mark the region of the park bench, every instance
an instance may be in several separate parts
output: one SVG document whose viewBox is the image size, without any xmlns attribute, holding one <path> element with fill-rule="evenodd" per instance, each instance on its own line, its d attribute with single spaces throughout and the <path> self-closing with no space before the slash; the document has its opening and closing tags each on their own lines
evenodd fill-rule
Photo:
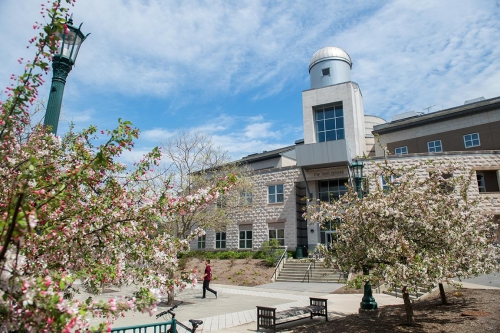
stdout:
<svg viewBox="0 0 500 333">
<path fill-rule="evenodd" d="M 270 307 L 257 306 L 257 332 L 260 328 L 273 329 L 273 332 L 276 332 L 276 326 L 310 317 L 311 319 L 315 316 L 325 317 L 328 322 L 327 299 L 316 298 L 310 297 L 310 303 L 308 306 L 300 307 L 293 307 L 289 309 L 281 311 L 276 311 L 276 308 Z"/>
</svg>

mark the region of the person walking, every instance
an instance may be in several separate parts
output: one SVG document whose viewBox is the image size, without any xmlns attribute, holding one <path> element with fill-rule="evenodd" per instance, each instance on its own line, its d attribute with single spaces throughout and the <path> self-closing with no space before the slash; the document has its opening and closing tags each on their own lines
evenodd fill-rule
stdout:
<svg viewBox="0 0 500 333">
<path fill-rule="evenodd" d="M 211 273 L 210 260 L 206 260 L 205 263 L 206 266 L 204 275 L 203 276 L 203 294 L 202 298 L 205 299 L 206 295 L 206 290 L 210 291 L 211 292 L 215 295 L 216 299 L 218 296 L 218 292 L 210 288 L 209 286 L 211 279 L 212 274 Z"/>
</svg>

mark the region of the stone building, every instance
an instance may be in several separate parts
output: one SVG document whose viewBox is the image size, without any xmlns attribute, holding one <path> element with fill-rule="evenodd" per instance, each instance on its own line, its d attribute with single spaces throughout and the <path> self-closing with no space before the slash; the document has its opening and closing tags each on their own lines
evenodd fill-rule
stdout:
<svg viewBox="0 0 500 333">
<path fill-rule="evenodd" d="M 308 198 L 326 200 L 334 199 L 346 192 L 345 184 L 353 182 L 351 166 L 355 158 L 365 164 L 365 172 L 370 172 L 376 162 L 386 158 L 392 163 L 416 164 L 423 159 L 444 160 L 457 160 L 476 170 L 477 186 L 470 187 L 471 194 L 485 197 L 482 206 L 485 212 L 500 216 L 500 97 L 487 100 L 480 98 L 456 107 L 426 114 L 410 112 L 396 116 L 388 123 L 380 117 L 364 114 L 362 93 L 359 85 L 351 80 L 352 60 L 346 52 L 336 47 L 324 47 L 312 56 L 309 65 L 311 88 L 302 92 L 304 138 L 287 147 L 246 156 L 239 161 L 246 164 L 252 171 L 253 192 L 244 194 L 251 209 L 231 215 L 233 222 L 223 230 L 208 230 L 202 240 L 191 244 L 193 248 L 217 249 L 259 249 L 264 241 L 275 238 L 292 250 L 302 246 L 312 250 L 318 243 L 330 243 L 335 229 L 321 228 L 316 224 L 310 225 L 301 217 Z M 391 154 L 387 155 L 382 147 L 386 146 Z"/>
</svg>

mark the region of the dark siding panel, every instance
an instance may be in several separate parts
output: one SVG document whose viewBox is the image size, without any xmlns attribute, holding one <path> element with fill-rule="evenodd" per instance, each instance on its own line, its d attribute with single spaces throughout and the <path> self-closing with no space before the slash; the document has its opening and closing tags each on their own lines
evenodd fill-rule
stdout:
<svg viewBox="0 0 500 333">
<path fill-rule="evenodd" d="M 451 151 L 482 150 L 500 150 L 500 122 L 492 122 L 492 123 L 454 130 L 426 136 L 419 137 L 411 139 L 388 143 L 387 145 L 390 152 L 393 153 L 395 148 L 407 145 L 409 153 L 424 153 L 428 152 L 427 143 L 430 141 L 441 140 L 442 146 L 444 152 Z M 480 146 L 478 147 L 465 148 L 464 140 L 463 136 L 472 133 L 479 133 L 480 139 Z"/>
</svg>

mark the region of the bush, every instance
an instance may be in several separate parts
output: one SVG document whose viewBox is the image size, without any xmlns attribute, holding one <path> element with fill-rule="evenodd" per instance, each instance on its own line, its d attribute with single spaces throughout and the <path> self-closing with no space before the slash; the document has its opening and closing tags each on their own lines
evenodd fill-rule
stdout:
<svg viewBox="0 0 500 333">
<path fill-rule="evenodd" d="M 245 251 L 241 252 L 237 252 L 237 259 L 244 259 L 251 258 L 253 255 L 254 254 L 250 251 Z"/>
<path fill-rule="evenodd" d="M 265 255 L 263 251 L 261 250 L 254 252 L 252 258 L 255 259 L 264 259 L 265 257 Z"/>
<path fill-rule="evenodd" d="M 268 241 L 263 243 L 261 248 L 264 255 L 264 259 L 267 265 L 271 267 L 277 264 L 278 261 L 282 255 L 284 250 L 280 249 L 280 245 L 278 240 L 276 239 L 272 239 Z"/>
<path fill-rule="evenodd" d="M 233 251 L 227 251 L 225 252 L 218 252 L 218 259 L 224 260 L 231 259 L 236 259 L 238 257 L 238 253 Z"/>
</svg>

